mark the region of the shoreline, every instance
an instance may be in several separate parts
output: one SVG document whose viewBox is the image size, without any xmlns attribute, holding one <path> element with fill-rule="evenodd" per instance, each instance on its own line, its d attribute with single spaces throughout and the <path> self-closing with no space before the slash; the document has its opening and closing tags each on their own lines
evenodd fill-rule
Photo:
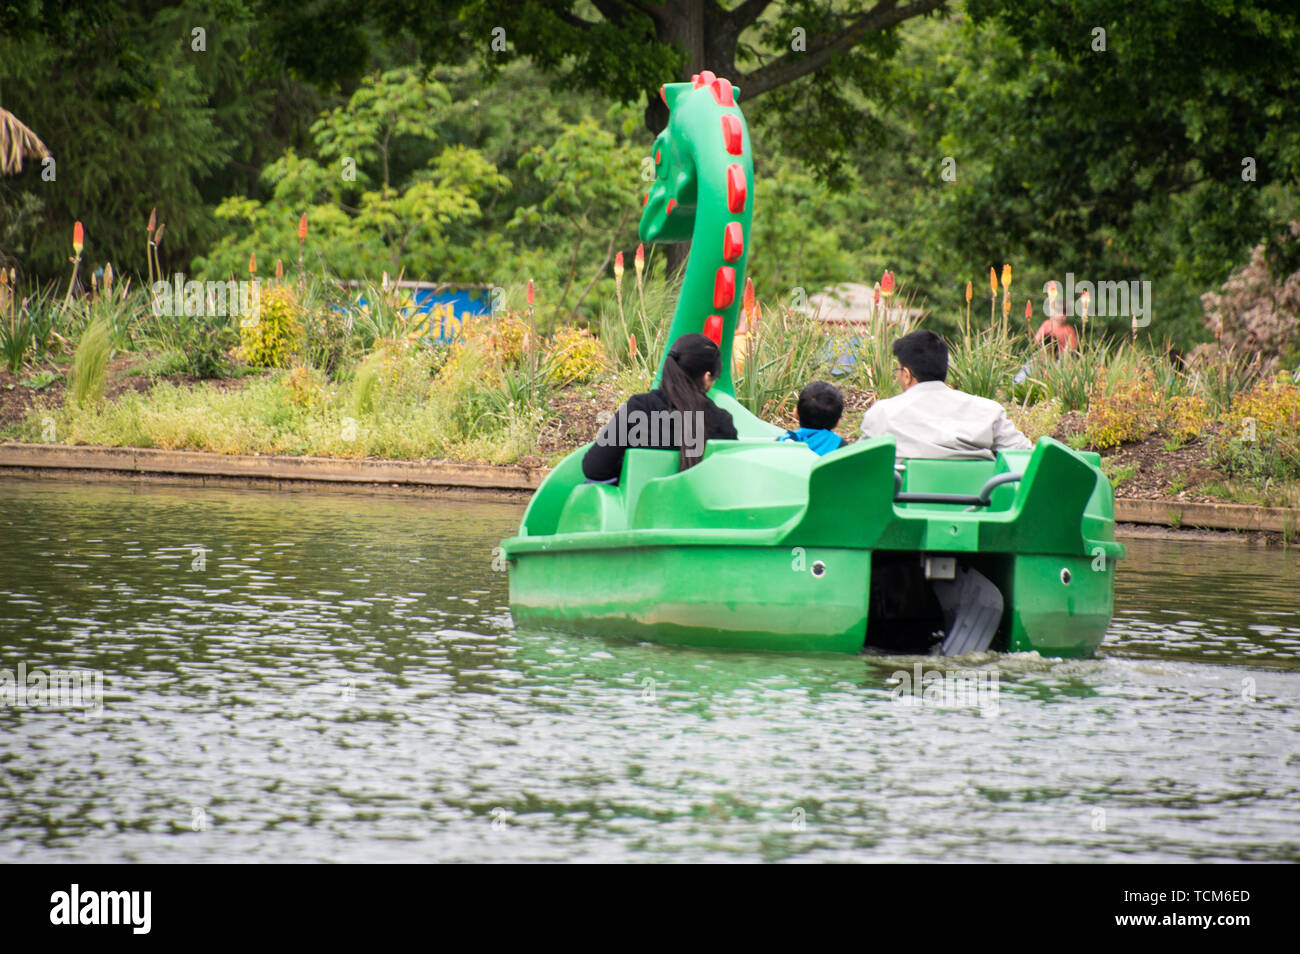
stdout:
<svg viewBox="0 0 1300 954">
<path fill-rule="evenodd" d="M 550 470 L 543 466 L 477 464 L 437 460 L 420 461 L 216 454 L 212 452 L 0 442 L 0 477 L 106 482 L 126 481 L 154 485 L 242 488 L 286 492 L 317 492 L 414 495 L 425 497 L 525 503 Z M 1115 500 L 1117 536 L 1169 538 L 1243 542 L 1275 542 L 1300 528 L 1300 509 L 1254 507 L 1246 504 L 1208 503 L 1121 497 Z"/>
</svg>

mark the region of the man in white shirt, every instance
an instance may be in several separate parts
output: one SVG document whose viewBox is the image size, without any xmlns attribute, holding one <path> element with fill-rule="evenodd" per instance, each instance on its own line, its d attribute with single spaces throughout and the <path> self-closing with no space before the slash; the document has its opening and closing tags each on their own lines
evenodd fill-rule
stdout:
<svg viewBox="0 0 1300 954">
<path fill-rule="evenodd" d="M 895 341 L 892 347 L 898 366 L 895 371 L 904 390 L 900 395 L 876 402 L 862 419 L 862 437 L 866 439 L 893 433 L 897 442 L 896 456 L 900 458 L 920 458 L 992 460 L 1000 450 L 1032 449 L 1033 445 L 1011 422 L 1002 406 L 994 401 L 950 389 L 945 383 L 948 367 L 948 347 L 940 336 L 929 330 L 917 330 Z"/>
</svg>

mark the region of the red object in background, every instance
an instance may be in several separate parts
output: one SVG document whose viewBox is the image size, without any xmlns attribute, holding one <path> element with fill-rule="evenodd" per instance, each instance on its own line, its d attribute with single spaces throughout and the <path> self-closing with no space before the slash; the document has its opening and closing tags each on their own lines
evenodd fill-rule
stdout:
<svg viewBox="0 0 1300 954">
<path fill-rule="evenodd" d="M 1049 339 L 1053 339 L 1059 347 L 1068 350 L 1076 350 L 1078 346 L 1078 335 L 1074 328 L 1064 320 L 1064 315 L 1059 322 L 1049 319 L 1042 322 L 1034 337 L 1034 344 L 1042 344 Z"/>
<path fill-rule="evenodd" d="M 300 219 L 298 230 L 298 235 L 300 243 L 306 240 L 308 228 L 308 217 L 306 212 L 304 212 Z"/>
<path fill-rule="evenodd" d="M 876 283 L 873 290 L 873 306 L 878 306 L 881 299 L 881 292 L 880 283 Z"/>
<path fill-rule="evenodd" d="M 531 307 L 534 303 L 535 294 L 534 289 L 534 281 L 530 278 L 527 284 L 526 299 L 526 303 Z"/>
<path fill-rule="evenodd" d="M 720 347 L 723 327 L 723 320 L 721 316 L 717 315 L 711 315 L 706 319 L 703 334 Z"/>
<path fill-rule="evenodd" d="M 250 257 L 248 267 L 249 272 L 252 276 L 256 274 L 257 268 L 255 256 L 255 253 L 250 253 Z"/>
<path fill-rule="evenodd" d="M 742 299 L 742 304 L 744 313 L 747 319 L 753 315 L 755 304 L 755 292 L 753 283 L 751 279 L 747 277 L 744 288 Z"/>
<path fill-rule="evenodd" d="M 84 229 L 81 221 L 74 222 L 73 245 L 75 252 L 79 257 L 84 246 Z"/>
<path fill-rule="evenodd" d="M 1026 303 L 1025 315 L 1026 319 L 1031 319 L 1033 314 L 1032 305 L 1028 299 Z"/>
<path fill-rule="evenodd" d="M 742 256 L 744 250 L 743 231 L 740 222 L 731 222 L 725 227 L 724 234 L 723 256 L 725 261 L 734 262 Z"/>
<path fill-rule="evenodd" d="M 882 276 L 881 285 L 881 292 L 887 296 L 892 295 L 895 287 L 895 277 L 892 271 L 886 270 Z"/>
</svg>

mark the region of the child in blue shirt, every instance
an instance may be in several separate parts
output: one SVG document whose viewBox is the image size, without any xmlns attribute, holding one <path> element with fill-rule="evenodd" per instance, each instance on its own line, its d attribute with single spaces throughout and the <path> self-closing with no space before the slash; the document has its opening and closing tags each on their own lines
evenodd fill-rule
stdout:
<svg viewBox="0 0 1300 954">
<path fill-rule="evenodd" d="M 826 382 L 816 381 L 807 385 L 800 393 L 797 408 L 800 427 L 794 431 L 789 431 L 778 440 L 792 440 L 803 443 L 820 456 L 829 453 L 843 446 L 843 439 L 832 430 L 838 424 L 843 411 L 843 397 L 837 388 Z"/>
</svg>

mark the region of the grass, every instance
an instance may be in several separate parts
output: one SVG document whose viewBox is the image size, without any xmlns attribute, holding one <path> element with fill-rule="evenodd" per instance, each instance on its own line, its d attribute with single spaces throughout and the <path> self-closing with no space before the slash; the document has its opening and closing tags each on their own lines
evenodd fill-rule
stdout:
<svg viewBox="0 0 1300 954">
<path fill-rule="evenodd" d="M 111 337 L 111 326 L 107 320 L 102 318 L 94 321 L 89 325 L 78 344 L 69 375 L 68 397 L 72 404 L 79 407 L 99 401 L 104 394 L 107 364 L 112 350 Z"/>
</svg>

